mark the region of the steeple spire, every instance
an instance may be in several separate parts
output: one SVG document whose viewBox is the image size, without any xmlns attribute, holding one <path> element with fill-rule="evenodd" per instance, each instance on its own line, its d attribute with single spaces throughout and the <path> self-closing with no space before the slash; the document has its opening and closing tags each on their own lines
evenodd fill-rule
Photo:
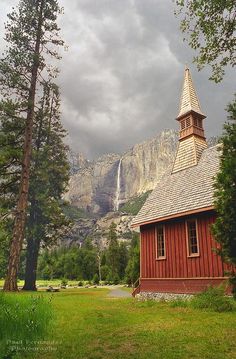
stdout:
<svg viewBox="0 0 236 359">
<path fill-rule="evenodd" d="M 172 173 L 182 170 L 197 164 L 201 156 L 202 152 L 207 146 L 206 140 L 204 135 L 203 120 L 206 116 L 202 113 L 197 95 L 195 90 L 193 84 L 189 68 L 186 66 L 185 68 L 183 88 L 180 103 L 179 113 L 176 119 L 180 124 L 179 139 L 179 145 L 175 161 L 173 168 Z"/>
<path fill-rule="evenodd" d="M 177 119 L 190 112 L 191 111 L 193 111 L 205 117 L 201 110 L 200 105 L 193 83 L 189 68 L 188 69 L 187 65 L 185 66 L 184 81 L 180 103 L 179 113 L 177 117 Z"/>
</svg>

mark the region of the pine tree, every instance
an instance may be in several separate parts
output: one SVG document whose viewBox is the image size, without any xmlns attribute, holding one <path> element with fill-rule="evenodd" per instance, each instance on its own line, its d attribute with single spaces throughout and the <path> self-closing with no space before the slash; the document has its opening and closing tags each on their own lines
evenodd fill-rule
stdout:
<svg viewBox="0 0 236 359">
<path fill-rule="evenodd" d="M 118 271 L 119 277 L 120 279 L 124 279 L 125 273 L 126 268 L 128 263 L 128 254 L 127 243 L 123 242 L 121 242 L 119 246 L 119 273 Z"/>
<path fill-rule="evenodd" d="M 40 109 L 36 115 L 33 136 L 33 147 L 31 167 L 31 175 L 29 191 L 29 203 L 30 203 L 28 220 L 26 226 L 27 251 L 25 281 L 24 290 L 36 290 L 36 274 L 39 251 L 41 245 L 45 246 L 52 245 L 59 238 L 64 235 L 64 231 L 69 223 L 62 212 L 61 205 L 61 197 L 64 192 L 69 179 L 69 166 L 67 158 L 67 148 L 63 142 L 65 136 L 65 132 L 60 122 L 60 100 L 58 88 L 55 84 L 46 83 Z"/>
<path fill-rule="evenodd" d="M 108 240 L 107 259 L 107 263 L 110 268 L 111 272 L 111 276 L 113 280 L 118 274 L 119 272 L 119 244 L 117 238 L 116 227 L 117 227 L 115 223 L 114 222 L 110 224 L 108 235 Z"/>
<path fill-rule="evenodd" d="M 139 237 L 138 233 L 133 233 L 130 250 L 129 253 L 129 258 L 128 263 L 126 269 L 126 281 L 128 285 L 134 285 L 134 284 L 140 276 L 140 252 L 139 241 Z"/>
<path fill-rule="evenodd" d="M 19 128 L 23 123 L 23 135 L 22 133 L 23 147 L 22 156 L 19 167 L 20 171 L 20 177 L 16 207 L 14 213 L 14 221 L 12 239 L 10 245 L 10 251 L 7 274 L 4 286 L 4 290 L 17 291 L 17 275 L 21 249 L 25 234 L 25 225 L 28 200 L 33 129 L 35 115 L 35 111 L 40 85 L 44 82 L 44 78 L 49 73 L 53 76 L 53 72 L 46 63 L 46 58 L 49 54 L 53 57 L 59 58 L 58 54 L 53 47 L 64 44 L 58 37 L 58 27 L 56 23 L 57 15 L 61 12 L 56 0 L 21 0 L 17 9 L 12 11 L 8 16 L 10 20 L 6 26 L 6 39 L 8 46 L 6 51 L 3 57 L 0 61 L 0 88 L 3 100 L 0 106 L 1 113 L 1 117 L 7 117 L 13 120 L 19 120 Z"/>
<path fill-rule="evenodd" d="M 221 138 L 222 146 L 221 151 L 222 151 L 220 163 L 220 169 L 216 179 L 215 188 L 215 206 L 217 213 L 217 218 L 215 223 L 213 226 L 213 232 L 216 240 L 220 245 L 219 253 L 222 257 L 224 261 L 235 266 L 236 264 L 236 99 L 228 106 L 229 122 L 224 125 L 224 131 Z M 232 281 L 234 285 L 234 289 L 236 292 L 236 275 L 232 272 Z"/>
</svg>

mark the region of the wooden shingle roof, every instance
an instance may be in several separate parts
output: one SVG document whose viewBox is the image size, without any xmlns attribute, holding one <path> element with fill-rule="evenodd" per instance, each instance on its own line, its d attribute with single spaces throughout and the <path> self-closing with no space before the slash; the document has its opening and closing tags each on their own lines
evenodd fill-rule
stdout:
<svg viewBox="0 0 236 359">
<path fill-rule="evenodd" d="M 219 168 L 219 145 L 204 150 L 198 164 L 181 171 L 171 174 L 171 169 L 162 177 L 156 187 L 150 195 L 143 206 L 140 211 L 134 219 L 132 223 L 133 227 L 148 223 L 150 223 L 165 220 L 169 218 L 179 217 L 189 213 L 199 212 L 204 210 L 213 209 L 213 189 L 214 177 L 217 173 Z"/>
<path fill-rule="evenodd" d="M 189 68 L 185 68 L 184 80 L 181 98 L 180 103 L 179 113 L 177 117 L 177 119 L 187 113 L 191 111 L 194 111 L 204 116 L 201 110 L 200 104 L 193 83 Z"/>
</svg>

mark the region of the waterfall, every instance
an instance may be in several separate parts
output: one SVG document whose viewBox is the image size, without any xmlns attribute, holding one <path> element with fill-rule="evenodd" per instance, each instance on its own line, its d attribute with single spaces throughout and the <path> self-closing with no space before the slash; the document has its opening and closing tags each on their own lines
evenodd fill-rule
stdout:
<svg viewBox="0 0 236 359">
<path fill-rule="evenodd" d="M 119 206 L 120 190 L 120 184 L 121 180 L 120 182 L 121 176 L 121 165 L 122 159 L 119 160 L 119 161 L 117 173 L 117 179 L 116 192 L 114 204 L 114 210 L 117 211 L 119 210 Z"/>
</svg>

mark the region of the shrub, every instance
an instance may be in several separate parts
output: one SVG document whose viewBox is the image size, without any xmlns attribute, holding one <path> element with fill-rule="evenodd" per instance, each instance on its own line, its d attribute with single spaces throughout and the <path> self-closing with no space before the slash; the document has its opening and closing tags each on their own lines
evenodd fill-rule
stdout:
<svg viewBox="0 0 236 359">
<path fill-rule="evenodd" d="M 232 286 L 232 294 L 234 299 L 236 300 L 236 274 L 232 275 L 229 281 Z"/>
<path fill-rule="evenodd" d="M 188 301 L 185 299 L 176 299 L 172 301 L 171 300 L 169 304 L 170 306 L 171 307 L 179 307 L 184 308 L 188 307 Z"/>
<path fill-rule="evenodd" d="M 118 275 L 119 274 L 115 274 L 113 279 L 113 283 L 116 285 L 120 283 L 120 279 Z"/>
<path fill-rule="evenodd" d="M 18 350 L 11 345 L 12 341 L 18 342 L 22 341 L 22 348 L 29 345 L 31 341 L 42 338 L 46 335 L 52 317 L 51 298 L 50 300 L 38 295 L 34 295 L 30 296 L 18 294 L 10 294 L 0 293 L 0 305 L 1 309 L 0 314 L 0 357 L 9 359 L 14 357 Z"/>
<path fill-rule="evenodd" d="M 137 214 L 145 202 L 151 191 L 148 191 L 138 196 L 136 196 L 125 203 L 125 204 L 121 206 L 120 211 L 132 215 L 137 215 Z"/>
<path fill-rule="evenodd" d="M 102 280 L 106 280 L 106 279 L 109 274 L 110 269 L 109 269 L 108 265 L 105 265 L 101 266 L 101 274 Z"/>
<path fill-rule="evenodd" d="M 93 278 L 93 284 L 98 285 L 99 283 L 99 277 L 97 273 L 96 273 Z"/>
<path fill-rule="evenodd" d="M 106 278 L 105 283 L 111 285 L 113 284 L 113 278 L 111 272 L 109 272 Z"/>
<path fill-rule="evenodd" d="M 66 286 L 68 284 L 68 280 L 65 278 L 64 277 L 61 281 L 61 285 L 64 286 Z"/>
<path fill-rule="evenodd" d="M 224 312 L 231 311 L 235 309 L 235 306 L 231 298 L 225 296 L 224 291 L 224 287 L 220 286 L 218 287 L 210 287 L 206 290 L 203 292 L 198 294 L 190 301 L 190 305 L 194 308 L 205 309 L 207 309 L 218 312 Z"/>
<path fill-rule="evenodd" d="M 83 282 L 81 281 L 79 281 L 78 284 L 79 287 L 83 286 Z"/>
</svg>

